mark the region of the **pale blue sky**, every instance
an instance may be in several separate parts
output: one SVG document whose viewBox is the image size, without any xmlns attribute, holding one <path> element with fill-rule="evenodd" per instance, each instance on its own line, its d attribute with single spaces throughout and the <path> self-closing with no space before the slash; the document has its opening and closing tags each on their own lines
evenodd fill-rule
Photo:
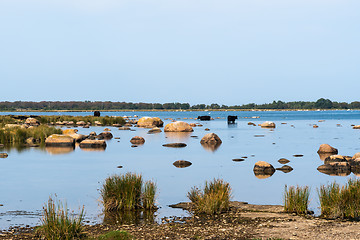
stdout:
<svg viewBox="0 0 360 240">
<path fill-rule="evenodd" d="M 262 103 L 278 100 L 288 101 L 299 100 L 312 101 L 322 97 L 337 101 L 349 102 L 359 100 L 358 93 L 360 85 L 360 0 L 125 0 L 0 0 L 0 72 L 1 90 L 0 101 L 30 100 L 34 101 L 49 100 L 100 100 L 136 102 L 184 102 L 195 103 L 243 104 L 251 102 Z"/>
</svg>

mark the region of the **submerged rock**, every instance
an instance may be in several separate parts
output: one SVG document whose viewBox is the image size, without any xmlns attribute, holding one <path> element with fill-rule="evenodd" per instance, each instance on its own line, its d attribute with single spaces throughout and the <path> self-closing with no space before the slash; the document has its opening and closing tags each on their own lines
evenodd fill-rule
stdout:
<svg viewBox="0 0 360 240">
<path fill-rule="evenodd" d="M 270 121 L 267 121 L 259 125 L 263 128 L 275 128 L 276 127 L 275 123 Z"/>
<path fill-rule="evenodd" d="M 87 125 L 86 124 L 86 122 L 84 121 L 80 121 L 76 122 L 76 125 L 81 126 Z"/>
<path fill-rule="evenodd" d="M 148 131 L 148 134 L 159 133 L 163 131 L 159 128 L 157 127 L 156 127 L 153 128 Z"/>
<path fill-rule="evenodd" d="M 324 161 L 324 164 L 328 164 L 334 162 L 347 162 L 347 161 L 346 157 L 345 157 L 341 155 L 332 155 L 327 157 L 326 157 Z"/>
<path fill-rule="evenodd" d="M 131 128 L 129 127 L 119 127 L 118 130 L 131 130 Z"/>
<path fill-rule="evenodd" d="M 61 134 L 52 134 L 54 135 L 50 135 L 47 139 L 46 137 L 45 144 L 47 146 L 75 146 L 75 139 L 69 136 Z"/>
<path fill-rule="evenodd" d="M 283 171 L 281 172 L 288 173 L 290 172 L 294 169 L 292 167 L 287 165 L 283 165 L 282 167 L 278 168 L 275 169 L 281 171 Z"/>
<path fill-rule="evenodd" d="M 279 163 L 284 164 L 291 162 L 287 159 L 283 158 L 282 158 L 278 160 Z"/>
<path fill-rule="evenodd" d="M 332 162 L 320 166 L 316 169 L 320 172 L 328 175 L 341 176 L 346 176 L 350 174 L 351 172 L 351 168 L 349 163 L 347 162 Z"/>
<path fill-rule="evenodd" d="M 193 132 L 193 128 L 187 123 L 182 121 L 177 121 L 167 124 L 164 128 L 164 132 Z"/>
<path fill-rule="evenodd" d="M 136 136 L 134 137 L 129 141 L 133 144 L 144 144 L 145 143 L 145 139 L 144 138 L 139 136 Z"/>
<path fill-rule="evenodd" d="M 222 140 L 214 133 L 210 133 L 206 134 L 201 140 L 200 143 L 203 144 L 207 144 L 218 145 L 222 143 Z"/>
<path fill-rule="evenodd" d="M 234 158 L 236 159 L 232 159 L 232 161 L 239 162 L 246 160 L 243 158 Z"/>
<path fill-rule="evenodd" d="M 178 160 L 174 162 L 173 165 L 178 168 L 185 168 L 191 166 L 192 164 L 191 162 L 184 160 Z"/>
<path fill-rule="evenodd" d="M 80 148 L 106 148 L 106 146 L 107 146 L 105 141 L 103 140 L 92 140 L 88 139 L 86 140 L 82 140 L 84 141 L 80 142 Z"/>
<path fill-rule="evenodd" d="M 337 154 L 338 152 L 339 151 L 335 148 L 327 144 L 321 144 L 318 151 L 316 152 L 319 153 L 330 153 Z"/>
<path fill-rule="evenodd" d="M 76 142 L 80 142 L 86 138 L 86 136 L 84 135 L 76 133 L 79 131 L 76 129 L 65 129 L 64 131 L 63 129 L 63 134 L 71 137 L 74 139 L 75 139 Z"/>
<path fill-rule="evenodd" d="M 100 133 L 97 137 L 100 141 L 102 139 L 109 140 L 107 139 L 112 139 L 113 137 L 112 133 L 108 132 L 104 132 Z"/>
<path fill-rule="evenodd" d="M 169 143 L 167 144 L 163 144 L 162 146 L 166 147 L 181 148 L 185 147 L 188 145 L 184 143 Z"/>
<path fill-rule="evenodd" d="M 139 127 L 150 128 L 157 127 L 161 127 L 163 126 L 163 122 L 160 118 L 156 117 L 143 117 L 138 120 L 137 125 Z"/>
<path fill-rule="evenodd" d="M 358 153 L 355 153 L 353 157 L 352 156 L 353 159 L 360 158 L 360 152 L 356 152 Z"/>
<path fill-rule="evenodd" d="M 272 176 L 275 172 L 276 171 L 274 167 L 270 164 L 264 161 L 259 161 L 257 162 L 256 162 L 253 169 L 255 176 L 257 176 L 259 178 L 266 178 Z"/>
</svg>

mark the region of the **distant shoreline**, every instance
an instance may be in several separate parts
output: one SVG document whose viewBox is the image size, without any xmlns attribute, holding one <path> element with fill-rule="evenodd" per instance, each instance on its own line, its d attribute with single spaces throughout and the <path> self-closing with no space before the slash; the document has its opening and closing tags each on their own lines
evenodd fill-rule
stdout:
<svg viewBox="0 0 360 240">
<path fill-rule="evenodd" d="M 0 111 L 0 112 L 19 113 L 23 113 L 32 112 L 36 113 L 45 112 L 49 113 L 54 112 L 70 113 L 73 112 L 92 112 L 96 111 L 105 112 L 305 112 L 332 111 L 360 111 L 360 109 L 304 109 L 190 109 L 186 110 L 172 109 L 155 109 L 151 110 L 147 109 L 139 109 L 135 110 L 131 109 L 123 110 L 117 110 L 111 109 L 113 110 L 32 110 L 10 111 Z"/>
<path fill-rule="evenodd" d="M 260 112 L 291 111 L 360 111 L 360 109 L 188 109 L 184 110 L 176 109 L 137 109 L 136 110 L 132 109 L 126 109 L 116 110 L 113 109 L 109 110 L 25 110 L 9 111 L 1 110 L 0 112 L 14 112 L 18 113 L 25 112 L 23 113 L 30 112 L 92 112 L 96 111 L 105 112 L 234 112 L 236 111 L 243 112 L 247 111 L 252 112 Z"/>
</svg>

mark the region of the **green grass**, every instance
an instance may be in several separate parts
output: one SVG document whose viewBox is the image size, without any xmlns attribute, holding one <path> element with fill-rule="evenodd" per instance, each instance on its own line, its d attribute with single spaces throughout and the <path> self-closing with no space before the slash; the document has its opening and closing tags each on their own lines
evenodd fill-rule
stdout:
<svg viewBox="0 0 360 240">
<path fill-rule="evenodd" d="M 310 194 L 310 190 L 308 186 L 303 187 L 295 186 L 291 186 L 288 188 L 286 184 L 285 186 L 284 199 L 284 210 L 285 212 L 301 214 L 305 214 L 308 212 L 309 198 Z"/>
<path fill-rule="evenodd" d="M 122 210 L 147 209 L 156 209 L 155 203 L 156 193 L 156 186 L 154 182 L 148 181 L 144 183 L 141 175 L 136 174 L 132 173 L 128 173 L 121 175 L 114 175 L 106 179 L 100 191 L 102 200 L 104 207 L 105 212 L 114 212 Z"/>
<path fill-rule="evenodd" d="M 68 121 L 68 122 L 72 121 L 75 123 L 79 121 L 90 122 L 93 126 L 95 123 L 95 121 L 99 121 L 101 123 L 105 126 L 110 126 L 113 124 L 120 124 L 124 125 L 125 124 L 125 120 L 121 117 L 114 117 L 110 116 L 96 117 L 90 115 L 88 116 L 82 116 L 56 115 L 48 116 L 43 115 L 42 116 L 38 116 L 34 117 L 38 120 L 39 120 L 40 124 L 49 124 L 52 122 L 54 123 L 60 121 Z M 7 124 L 21 124 L 25 122 L 25 120 L 16 119 L 11 116 L 7 115 L 2 115 L 4 116 L 0 116 L 0 128 L 4 127 L 6 123 Z"/>
<path fill-rule="evenodd" d="M 42 224 L 37 230 L 40 235 L 46 239 L 51 240 L 62 240 L 79 239 L 84 237 L 83 227 L 82 222 L 84 218 L 84 206 L 77 217 L 73 213 L 69 213 L 66 204 L 64 205 L 59 201 L 56 202 L 50 197 L 47 204 L 43 208 L 43 216 L 41 220 Z"/>
<path fill-rule="evenodd" d="M 59 122 L 68 121 L 68 122 L 73 121 L 76 125 L 76 122 L 83 121 L 86 123 L 91 123 L 91 125 L 95 125 L 95 121 L 99 121 L 102 125 L 106 126 L 110 126 L 113 124 L 119 124 L 123 125 L 125 124 L 125 120 L 121 117 L 114 117 L 106 116 L 102 117 L 86 116 L 74 116 L 62 115 L 60 116 L 40 116 L 37 118 L 40 122 L 42 124 L 57 123 L 55 122 L 61 121 Z"/>
<path fill-rule="evenodd" d="M 212 181 L 206 181 L 203 191 L 196 187 L 194 187 L 189 191 L 187 195 L 189 199 L 193 204 L 192 211 L 197 214 L 204 214 L 213 215 L 221 213 L 229 210 L 230 206 L 231 193 L 231 189 L 230 184 L 221 179 L 215 179 Z"/>
<path fill-rule="evenodd" d="M 100 240 L 130 240 L 134 239 L 132 235 L 125 231 L 112 231 L 98 237 L 97 239 Z"/>
<path fill-rule="evenodd" d="M 350 178 L 347 183 L 347 184 L 341 187 L 336 182 L 326 185 L 322 185 L 318 191 L 319 198 L 320 202 L 321 212 L 321 216 L 329 218 L 354 219 L 360 219 L 360 179 L 352 179 Z"/>
<path fill-rule="evenodd" d="M 53 134 L 61 134 L 62 130 L 54 127 L 50 127 L 46 125 L 39 125 L 41 126 L 30 128 L 22 128 L 18 127 L 14 128 L 6 128 L 0 129 L 0 143 L 3 144 L 21 144 L 25 143 L 26 139 L 32 137 L 38 142 L 40 143 L 44 143 L 46 138 L 47 137 Z"/>
</svg>

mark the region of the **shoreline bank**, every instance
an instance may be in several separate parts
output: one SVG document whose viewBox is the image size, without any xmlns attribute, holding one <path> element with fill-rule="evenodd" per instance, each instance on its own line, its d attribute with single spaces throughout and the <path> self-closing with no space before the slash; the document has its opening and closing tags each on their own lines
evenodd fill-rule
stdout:
<svg viewBox="0 0 360 240">
<path fill-rule="evenodd" d="M 350 221 L 331 220 L 310 216 L 300 216 L 283 212 L 283 206 L 275 205 L 254 205 L 241 202 L 232 202 L 232 206 L 229 212 L 217 215 L 212 217 L 206 216 L 195 216 L 179 218 L 173 217 L 163 218 L 163 224 L 142 224 L 138 225 L 130 224 L 123 224 L 109 225 L 105 224 L 89 225 L 85 226 L 86 239 L 97 239 L 98 236 L 111 231 L 126 231 L 132 235 L 135 239 L 360 239 L 360 222 Z M 38 239 L 33 227 L 29 228 L 17 228 L 7 231 L 0 231 L 0 239 Z M 186 207 L 186 203 L 181 204 Z"/>
</svg>

